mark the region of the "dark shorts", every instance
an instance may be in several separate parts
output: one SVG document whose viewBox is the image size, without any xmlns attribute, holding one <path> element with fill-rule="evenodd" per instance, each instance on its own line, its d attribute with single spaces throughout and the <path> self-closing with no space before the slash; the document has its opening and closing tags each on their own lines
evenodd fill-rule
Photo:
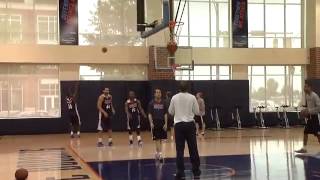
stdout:
<svg viewBox="0 0 320 180">
<path fill-rule="evenodd" d="M 308 120 L 306 126 L 305 124 L 304 134 L 312 134 L 316 136 L 320 135 L 320 126 L 319 122 L 318 117 L 317 115 L 312 115 L 310 119 Z"/>
<path fill-rule="evenodd" d="M 163 120 L 154 120 L 154 127 L 152 131 L 153 140 L 162 140 L 167 139 L 167 133 L 163 128 L 165 121 Z"/>
<path fill-rule="evenodd" d="M 128 120 L 129 126 L 129 130 L 133 131 L 138 130 L 141 128 L 141 124 L 139 123 L 141 123 L 141 119 L 139 115 L 137 116 L 132 116 L 132 118 Z"/>
<path fill-rule="evenodd" d="M 112 129 L 111 123 L 112 123 L 113 116 L 112 113 L 108 113 L 108 117 L 107 118 L 105 117 L 104 116 L 102 113 L 99 113 L 99 119 L 98 126 L 97 130 L 100 131 L 107 131 Z"/>
<path fill-rule="evenodd" d="M 195 116 L 195 123 L 197 123 L 198 124 L 200 129 L 202 129 L 203 125 L 201 118 L 201 116 Z"/>
<path fill-rule="evenodd" d="M 75 126 L 80 125 L 80 123 L 78 115 L 75 113 L 71 113 L 70 115 L 69 113 L 69 118 L 71 126 Z"/>
</svg>

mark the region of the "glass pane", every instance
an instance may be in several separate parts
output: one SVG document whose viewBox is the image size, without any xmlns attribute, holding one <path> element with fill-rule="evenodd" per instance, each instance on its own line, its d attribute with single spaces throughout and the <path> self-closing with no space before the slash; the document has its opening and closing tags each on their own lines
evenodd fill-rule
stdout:
<svg viewBox="0 0 320 180">
<path fill-rule="evenodd" d="M 256 107 L 260 105 L 265 105 L 265 80 L 263 76 L 252 76 L 252 80 L 251 95 L 251 107 Z"/>
<path fill-rule="evenodd" d="M 265 71 L 264 66 L 252 66 L 252 75 L 265 75 Z"/>
<path fill-rule="evenodd" d="M 279 107 L 286 104 L 285 101 L 285 94 L 286 90 L 285 85 L 285 79 L 284 75 L 282 76 L 267 76 L 266 88 L 267 106 L 271 108 L 278 107 Z"/>
<path fill-rule="evenodd" d="M 230 76 L 221 76 L 220 74 L 219 79 L 220 80 L 230 80 Z"/>
<path fill-rule="evenodd" d="M 266 74 L 269 75 L 284 75 L 285 73 L 285 66 L 266 66 Z"/>
<path fill-rule="evenodd" d="M 249 48 L 264 48 L 264 38 L 249 38 Z"/>
<path fill-rule="evenodd" d="M 79 32 L 82 37 L 79 45 L 86 44 L 100 44 L 118 46 L 140 46 L 144 45 L 144 41 L 136 30 L 136 20 L 137 16 L 136 9 L 136 0 L 118 1 L 83 0 L 79 0 L 78 4 L 79 14 Z"/>
<path fill-rule="evenodd" d="M 263 37 L 264 35 L 264 5 L 262 4 L 248 4 L 248 29 L 249 35 L 250 37 L 254 36 Z"/>
<path fill-rule="evenodd" d="M 214 3 L 214 1 L 211 5 L 211 36 L 217 36 L 217 31 L 220 31 L 217 29 L 219 26 L 218 24 L 217 26 L 218 18 L 217 20 L 218 16 L 217 14 L 218 10 L 218 3 Z"/>
<path fill-rule="evenodd" d="M 219 40 L 219 47 L 225 48 L 229 47 L 229 37 L 220 37 Z"/>
<path fill-rule="evenodd" d="M 287 38 L 286 43 L 286 48 L 301 48 L 302 46 L 302 41 L 301 43 L 302 39 L 300 38 Z"/>
<path fill-rule="evenodd" d="M 219 3 L 219 34 L 217 35 L 222 36 L 222 35 L 225 36 L 229 36 L 229 30 L 228 32 L 229 23 L 228 18 L 229 20 L 229 8 L 227 3 Z"/>
<path fill-rule="evenodd" d="M 211 47 L 215 48 L 216 46 L 217 48 L 217 44 L 218 38 L 217 37 L 212 37 L 211 40 Z M 218 41 L 218 43 L 219 43 L 219 42 Z"/>
<path fill-rule="evenodd" d="M 268 37 L 283 37 L 284 35 L 284 5 L 266 5 L 266 33 Z"/>
<path fill-rule="evenodd" d="M 211 80 L 211 77 L 209 76 L 195 76 L 194 75 L 193 80 Z"/>
<path fill-rule="evenodd" d="M 190 35 L 193 36 L 209 36 L 209 3 L 195 2 L 190 2 L 190 11 L 189 15 L 190 23 Z"/>
<path fill-rule="evenodd" d="M 300 106 L 304 104 L 302 101 L 302 95 L 303 97 L 302 88 L 302 80 L 301 76 L 294 76 L 293 79 L 293 106 Z"/>
<path fill-rule="evenodd" d="M 188 46 L 189 45 L 188 42 L 188 37 L 181 37 L 181 36 L 176 40 L 178 41 L 178 45 L 181 46 Z"/>
<path fill-rule="evenodd" d="M 248 0 L 248 3 L 264 3 L 264 0 Z"/>
<path fill-rule="evenodd" d="M 286 36 L 289 37 L 301 37 L 301 5 L 287 5 L 286 8 Z"/>
<path fill-rule="evenodd" d="M 286 0 L 286 3 L 289 4 L 301 4 L 301 0 Z"/>
<path fill-rule="evenodd" d="M 284 3 L 284 0 L 265 0 L 265 3 Z"/>
<path fill-rule="evenodd" d="M 266 48 L 282 48 L 284 47 L 284 43 L 283 38 L 266 38 Z"/>
<path fill-rule="evenodd" d="M 210 38 L 208 37 L 190 37 L 190 46 L 197 47 L 210 47 Z"/>
<path fill-rule="evenodd" d="M 219 75 L 230 75 L 230 67 L 228 66 L 219 66 Z"/>
<path fill-rule="evenodd" d="M 210 66 L 195 66 L 194 69 L 194 75 L 210 75 Z"/>
<path fill-rule="evenodd" d="M 211 74 L 213 75 L 217 75 L 217 66 L 211 66 Z"/>
</svg>

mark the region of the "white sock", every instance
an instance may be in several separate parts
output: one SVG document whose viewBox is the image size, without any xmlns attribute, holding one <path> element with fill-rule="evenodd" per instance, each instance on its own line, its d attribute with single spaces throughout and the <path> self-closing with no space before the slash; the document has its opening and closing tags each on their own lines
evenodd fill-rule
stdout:
<svg viewBox="0 0 320 180">
<path fill-rule="evenodd" d="M 108 142 L 112 142 L 112 138 L 110 138 L 109 137 Z"/>
<path fill-rule="evenodd" d="M 98 142 L 101 142 L 102 144 L 102 138 L 98 138 Z"/>
<path fill-rule="evenodd" d="M 133 135 L 129 135 L 129 140 L 132 141 L 133 139 Z"/>
<path fill-rule="evenodd" d="M 137 140 L 139 141 L 143 140 L 141 138 L 141 136 L 137 136 Z"/>
<path fill-rule="evenodd" d="M 72 130 L 70 134 L 71 135 L 73 135 L 74 134 Z"/>
<path fill-rule="evenodd" d="M 79 132 L 78 130 L 77 135 L 80 135 L 80 131 Z"/>
</svg>

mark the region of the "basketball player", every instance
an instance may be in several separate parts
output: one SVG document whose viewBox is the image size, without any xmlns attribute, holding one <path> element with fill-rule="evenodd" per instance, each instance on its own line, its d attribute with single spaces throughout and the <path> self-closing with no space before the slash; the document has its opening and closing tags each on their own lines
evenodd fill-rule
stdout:
<svg viewBox="0 0 320 180">
<path fill-rule="evenodd" d="M 148 106 L 148 116 L 150 124 L 152 135 L 155 142 L 156 150 L 155 159 L 160 161 L 162 162 L 163 161 L 162 150 L 162 141 L 166 139 L 167 139 L 167 110 L 166 103 L 161 98 L 162 94 L 160 89 L 155 89 L 154 96 L 154 100 L 151 101 Z"/>
<path fill-rule="evenodd" d="M 168 112 L 167 118 L 168 116 L 168 126 L 167 130 L 170 131 L 170 137 L 172 141 L 174 138 L 174 132 L 173 123 L 174 125 L 173 120 L 174 122 L 173 117 L 174 116 L 171 116 Z M 169 106 L 171 101 L 172 95 L 171 91 L 167 91 L 166 93 L 165 102 L 167 109 Z"/>
<path fill-rule="evenodd" d="M 203 98 L 203 94 L 202 92 L 198 92 L 196 95 L 197 102 L 198 102 L 200 112 L 198 117 L 196 114 L 195 119 L 197 131 L 196 131 L 198 136 L 199 132 L 199 129 L 201 129 L 201 135 L 204 136 L 205 134 L 205 126 L 204 122 L 203 117 L 205 114 L 205 103 Z"/>
<path fill-rule="evenodd" d="M 129 91 L 129 97 L 127 101 L 125 103 L 125 110 L 127 117 L 127 126 L 129 134 L 129 144 L 132 145 L 133 143 L 133 137 L 132 132 L 135 131 L 136 131 L 137 136 L 138 144 L 140 147 L 142 144 L 142 140 L 140 134 L 140 125 L 141 119 L 140 115 L 142 114 L 145 119 L 146 117 L 146 115 L 141 105 L 141 102 L 136 98 L 135 93 L 134 91 Z"/>
<path fill-rule="evenodd" d="M 303 148 L 294 152 L 299 153 L 307 153 L 306 146 L 307 146 L 308 138 L 308 134 L 312 134 L 318 138 L 319 145 L 320 143 L 320 126 L 319 122 L 318 115 L 320 111 L 320 99 L 318 95 L 314 92 L 313 91 L 311 85 L 307 83 L 305 83 L 304 89 L 307 108 L 301 111 L 300 113 L 302 117 L 307 117 L 308 119 L 307 123 L 305 126 L 304 132 L 303 147 Z"/>
<path fill-rule="evenodd" d="M 71 90 L 69 90 L 65 99 L 66 101 L 68 112 L 68 114 L 70 122 L 71 131 L 70 133 L 70 137 L 73 138 L 75 137 L 74 133 L 76 133 L 76 135 L 79 139 L 80 135 L 80 127 L 81 123 L 79 114 L 76 101 L 77 93 L 77 89 L 72 95 Z"/>
<path fill-rule="evenodd" d="M 112 96 L 110 93 L 110 89 L 108 88 L 104 88 L 101 95 L 100 95 L 98 99 L 97 106 L 99 113 L 99 119 L 98 126 L 97 130 L 99 131 L 99 136 L 97 145 L 98 147 L 102 147 L 104 146 L 103 141 L 103 131 L 108 131 L 108 146 L 112 146 L 113 145 L 112 138 L 112 127 L 111 129 L 112 118 L 115 113 L 115 110 L 113 106 L 112 100 Z"/>
</svg>

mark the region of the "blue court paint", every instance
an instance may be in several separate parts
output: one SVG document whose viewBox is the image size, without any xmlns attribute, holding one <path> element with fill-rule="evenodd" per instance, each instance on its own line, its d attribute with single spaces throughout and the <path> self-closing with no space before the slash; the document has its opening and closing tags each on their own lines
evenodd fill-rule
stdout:
<svg viewBox="0 0 320 180">
<path fill-rule="evenodd" d="M 201 179 L 206 180 L 218 179 L 229 180 L 292 180 L 320 180 L 320 157 L 312 156 L 308 156 L 297 158 L 292 153 L 272 154 L 268 154 L 250 155 L 237 155 L 219 156 L 201 157 L 201 168 L 202 172 Z M 175 158 L 167 158 L 163 164 L 159 164 L 154 159 L 130 160 L 103 162 L 90 162 L 88 163 L 100 176 L 106 180 L 170 180 L 174 179 L 175 167 Z M 192 179 L 191 165 L 188 158 L 185 159 L 186 169 L 186 179 Z"/>
</svg>

